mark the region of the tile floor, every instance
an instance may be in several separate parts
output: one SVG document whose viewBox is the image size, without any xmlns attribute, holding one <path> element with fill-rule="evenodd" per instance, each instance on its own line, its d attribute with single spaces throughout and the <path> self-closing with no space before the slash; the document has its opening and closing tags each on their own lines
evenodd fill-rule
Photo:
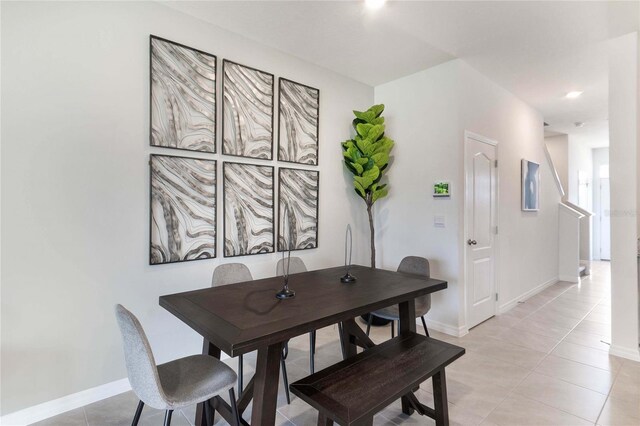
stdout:
<svg viewBox="0 0 640 426">
<path fill-rule="evenodd" d="M 550 287 L 504 314 L 489 320 L 473 329 L 465 337 L 457 338 L 435 332 L 430 333 L 434 337 L 465 347 L 468 353 L 448 368 L 447 380 L 451 424 L 460 425 L 628 425 L 640 426 L 640 364 L 608 355 L 610 313 L 609 292 L 609 265 L 605 262 L 594 264 L 592 274 L 579 285 L 561 282 Z M 135 396 L 130 392 L 39 422 L 38 426 L 53 425 L 129 425 L 137 403 Z M 316 412 L 293 395 L 291 404 L 287 405 L 281 384 L 278 406 L 277 425 L 316 425 Z M 317 343 L 316 368 L 321 369 L 340 360 L 339 343 L 335 326 L 319 330 Z M 308 375 L 308 335 L 291 340 L 287 365 L 290 382 Z M 399 402 L 386 408 L 374 418 L 377 425 L 419 424 L 433 425 L 432 419 L 415 415 L 408 417 L 402 414 Z M 163 412 L 145 407 L 140 425 L 162 425 Z M 190 407 L 174 414 L 172 425 L 179 426 L 192 424 L 196 408 Z M 418 392 L 419 398 L 429 405 L 433 403 L 430 382 L 425 382 Z M 373 328 L 372 337 L 377 343 L 390 337 L 389 326 Z M 254 355 L 245 357 L 247 382 L 252 373 L 251 364 L 255 362 Z M 244 417 L 250 419 L 250 406 Z M 236 360 L 227 360 L 234 368 Z"/>
</svg>

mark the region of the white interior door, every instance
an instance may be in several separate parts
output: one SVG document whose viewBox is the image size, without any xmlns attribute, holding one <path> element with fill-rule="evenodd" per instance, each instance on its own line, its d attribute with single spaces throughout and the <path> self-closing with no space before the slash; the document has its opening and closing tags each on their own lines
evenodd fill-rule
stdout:
<svg viewBox="0 0 640 426">
<path fill-rule="evenodd" d="M 466 233 L 464 245 L 466 252 L 465 258 L 466 278 L 465 290 L 466 296 L 468 327 L 472 327 L 495 315 L 497 302 L 495 266 L 496 260 L 497 220 L 496 216 L 497 194 L 497 148 L 495 143 L 479 136 L 468 134 L 465 137 L 465 211 Z"/>
<path fill-rule="evenodd" d="M 599 216 L 600 230 L 600 260 L 610 260 L 610 207 L 609 178 L 600 178 L 600 211 L 598 212 Z"/>
</svg>

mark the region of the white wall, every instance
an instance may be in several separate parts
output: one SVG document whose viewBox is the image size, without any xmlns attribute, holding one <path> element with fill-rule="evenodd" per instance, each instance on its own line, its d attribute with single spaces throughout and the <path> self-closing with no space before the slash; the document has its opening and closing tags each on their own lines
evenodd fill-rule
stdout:
<svg viewBox="0 0 640 426">
<path fill-rule="evenodd" d="M 585 140 L 578 135 L 569 135 L 568 144 L 568 195 L 567 200 L 587 210 L 592 210 L 592 204 L 591 193 L 592 191 L 592 183 L 591 179 L 592 173 L 592 158 L 591 147 L 585 143 Z M 589 181 L 589 187 L 587 191 L 587 200 L 581 204 L 579 202 L 578 190 L 579 172 L 583 172 Z"/>
<path fill-rule="evenodd" d="M 149 34 L 159 35 L 218 55 L 218 59 L 227 58 L 317 87 L 321 92 L 320 133 L 320 249 L 299 253 L 311 269 L 339 264 L 343 261 L 343 235 L 347 222 L 356 224 L 354 260 L 366 265 L 368 256 L 366 214 L 342 168 L 340 142 L 350 136 L 351 110 L 366 108 L 373 102 L 373 89 L 152 2 L 125 3 L 21 3 L 1 2 L 2 75 L 2 293 L 2 415 L 20 409 L 125 377 L 120 340 L 112 310 L 115 303 L 122 303 L 138 314 L 148 333 L 159 362 L 201 350 L 201 338 L 158 305 L 159 295 L 209 286 L 213 267 L 226 261 L 246 262 L 258 278 L 274 274 L 277 254 L 233 259 L 218 259 L 160 266 L 148 266 L 149 169 L 147 163 L 151 152 L 181 155 L 177 152 L 149 147 Z M 224 157 L 183 153 L 220 160 Z M 218 230 L 223 225 L 219 213 Z"/>
<path fill-rule="evenodd" d="M 563 189 L 566 195 L 568 188 L 568 165 L 569 161 L 568 156 L 568 135 L 557 135 L 559 136 L 545 137 L 545 143 L 546 145 L 561 183 Z"/>
<path fill-rule="evenodd" d="M 639 336 L 639 303 L 637 256 L 638 220 L 638 151 L 639 124 L 638 119 L 639 107 L 638 90 L 640 49 L 637 32 L 613 40 L 610 44 L 609 65 L 609 126 L 610 138 L 609 157 L 610 161 L 611 245 L 611 291 L 612 335 L 611 353 L 640 360 L 640 354 L 638 350 Z"/>
<path fill-rule="evenodd" d="M 390 184 L 398 188 L 411 188 L 411 191 L 393 191 L 378 207 L 380 260 L 383 267 L 394 268 L 405 255 L 420 255 L 429 258 L 433 265 L 432 275 L 448 280 L 450 288 L 433 296 L 432 310 L 427 316 L 433 326 L 447 330 L 464 332 L 466 321 L 463 305 L 463 218 L 463 149 L 464 131 L 468 130 L 499 142 L 499 247 L 500 257 L 498 275 L 501 306 L 505 307 L 542 285 L 556 280 L 558 273 L 558 224 L 557 205 L 560 200 L 543 148 L 543 123 L 540 114 L 508 92 L 487 79 L 460 59 L 375 87 L 375 100 L 387 106 L 388 134 L 395 139 L 394 161 L 389 173 Z M 523 157 L 541 164 L 541 211 L 536 213 L 521 211 L 520 162 Z M 451 180 L 453 196 L 449 199 L 433 199 L 429 190 L 436 180 Z M 434 228 L 433 223 L 435 215 L 445 216 L 446 228 Z"/>
<path fill-rule="evenodd" d="M 600 165 L 609 165 L 609 148 L 598 148 L 592 149 L 593 167 L 593 228 L 593 259 L 600 259 L 601 235 L 601 226 L 600 228 L 601 213 L 600 184 L 601 186 L 600 173 Z"/>
</svg>

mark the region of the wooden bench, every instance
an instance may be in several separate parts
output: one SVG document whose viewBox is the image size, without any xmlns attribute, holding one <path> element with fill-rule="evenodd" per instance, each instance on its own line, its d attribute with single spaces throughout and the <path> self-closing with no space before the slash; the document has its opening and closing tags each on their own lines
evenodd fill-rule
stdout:
<svg viewBox="0 0 640 426">
<path fill-rule="evenodd" d="M 436 420 L 436 425 L 448 425 L 448 410 L 446 390 L 445 367 L 465 353 L 465 349 L 431 338 L 411 332 L 406 332 L 401 335 L 291 384 L 290 388 L 293 393 L 318 410 L 318 425 L 331 425 L 335 422 L 341 425 L 372 425 L 374 415 L 401 397 L 404 408 L 409 407 L 422 415 L 426 415 Z M 432 376 L 435 408 L 430 408 L 419 402 L 413 393 L 419 385 Z"/>
</svg>

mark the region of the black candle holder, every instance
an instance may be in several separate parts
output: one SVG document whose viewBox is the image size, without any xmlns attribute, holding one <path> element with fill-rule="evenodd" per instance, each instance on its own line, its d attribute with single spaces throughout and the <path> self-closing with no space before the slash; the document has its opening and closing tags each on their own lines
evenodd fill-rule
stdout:
<svg viewBox="0 0 640 426">
<path fill-rule="evenodd" d="M 345 275 L 340 278 L 341 283 L 352 283 L 357 281 L 356 277 L 350 274 L 349 270 L 351 265 L 352 245 L 352 233 L 350 224 L 348 224 L 346 229 L 345 238 L 345 267 L 346 271 Z M 349 252 L 347 257 L 347 246 Z"/>
</svg>

